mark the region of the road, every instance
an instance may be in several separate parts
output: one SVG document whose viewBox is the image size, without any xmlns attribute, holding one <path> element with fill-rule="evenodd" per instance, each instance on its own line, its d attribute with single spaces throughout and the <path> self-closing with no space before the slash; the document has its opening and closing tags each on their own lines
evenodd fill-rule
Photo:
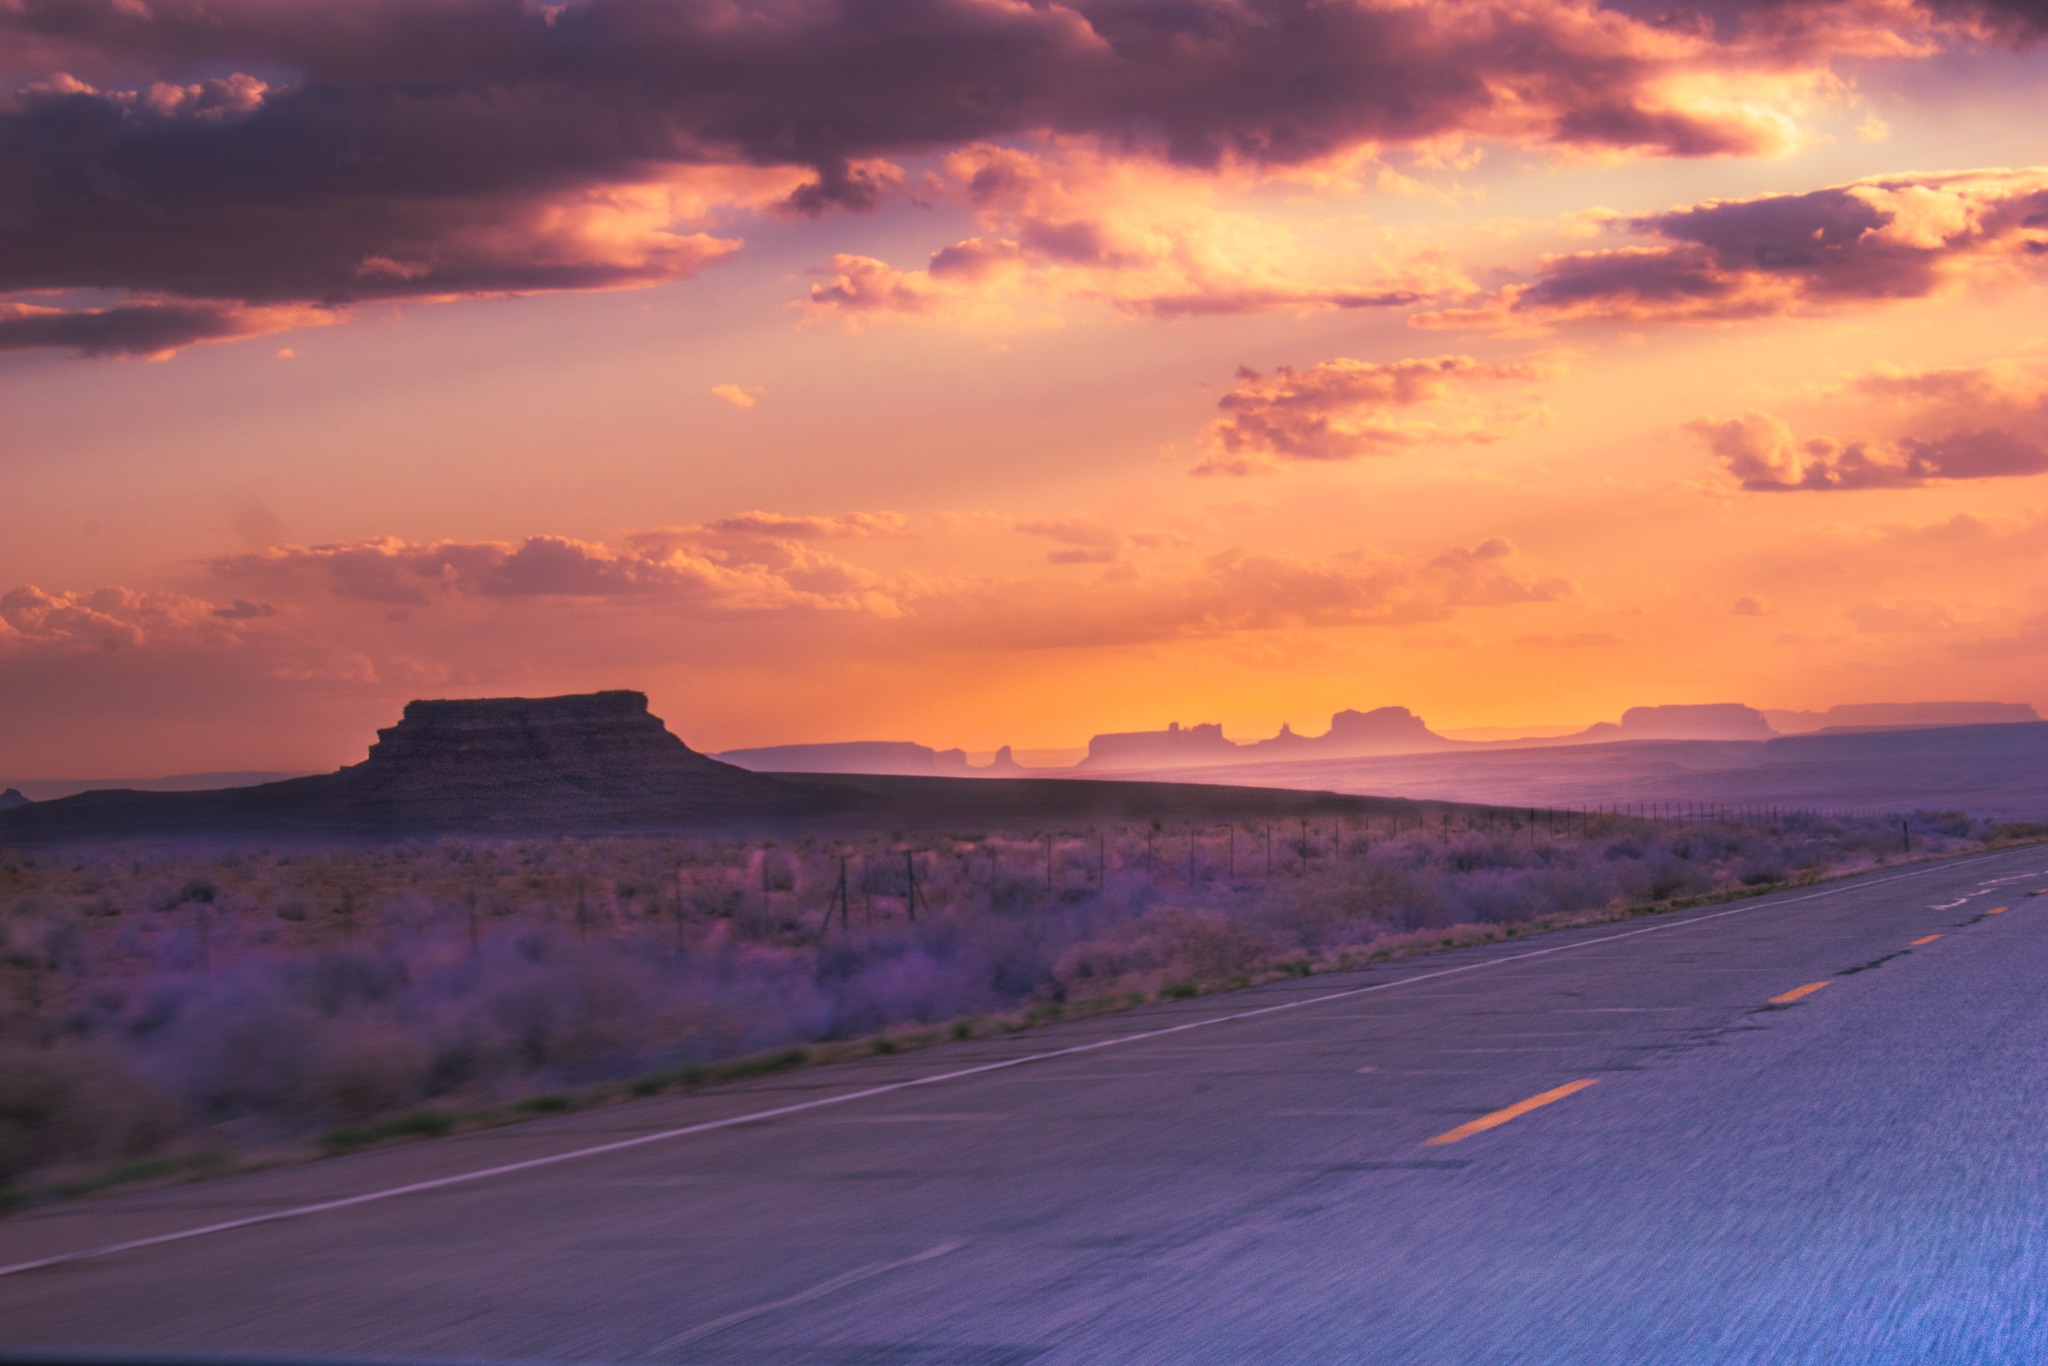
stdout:
<svg viewBox="0 0 2048 1366">
<path fill-rule="evenodd" d="M 0 1221 L 0 1263 L 9 1266 L 546 1158 L 542 1165 L 0 1276 L 0 1343 L 357 1356 L 684 1363 L 2020 1361 L 2048 1359 L 2048 895 L 2048 848 L 2036 848 L 1304 981 L 179 1189 L 61 1206 Z"/>
</svg>

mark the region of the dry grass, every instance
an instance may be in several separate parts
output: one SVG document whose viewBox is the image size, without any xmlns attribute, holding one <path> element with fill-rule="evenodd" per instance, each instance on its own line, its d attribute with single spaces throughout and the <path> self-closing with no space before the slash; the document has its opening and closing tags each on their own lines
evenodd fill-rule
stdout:
<svg viewBox="0 0 2048 1366">
<path fill-rule="evenodd" d="M 154 1178 L 230 1153 L 326 1138 L 333 1150 L 753 1075 L 835 1057 L 906 1048 L 1294 974 L 1331 970 L 1854 869 L 1897 856 L 1898 820 L 1678 825 L 1608 818 L 1570 829 L 1500 815 L 1398 831 L 1381 822 L 1236 829 L 1236 874 L 1225 828 L 918 835 L 843 844 L 814 840 L 765 845 L 676 838 L 480 841 L 306 850 L 79 849 L 0 858 L 0 1186 L 81 1189 L 120 1169 Z M 1956 852 L 2018 831 L 1924 813 L 1913 818 L 1915 853 Z"/>
</svg>

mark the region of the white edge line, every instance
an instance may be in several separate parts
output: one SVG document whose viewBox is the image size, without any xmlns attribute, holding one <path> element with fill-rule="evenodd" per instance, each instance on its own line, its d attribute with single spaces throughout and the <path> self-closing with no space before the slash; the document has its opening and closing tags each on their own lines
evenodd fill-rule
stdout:
<svg viewBox="0 0 2048 1366">
<path fill-rule="evenodd" d="M 728 1328 L 772 1312 L 805 1304 L 849 1286 L 889 1272 L 944 1256 L 966 1245 L 965 1240 L 953 1240 L 901 1259 L 856 1268 L 788 1297 L 731 1313 L 698 1325 L 643 1351 L 648 1352 L 664 1352 L 721 1332 Z"/>
<path fill-rule="evenodd" d="M 1780 900 L 1761 901 L 1703 915 L 1456 966 L 1316 996 L 866 1088 L 471 1171 L 32 1260 L 0 1267 L 1 1277 L 272 1223 L 310 1216 L 479 1181 L 844 1104 L 902 1091 L 1312 1006 L 1446 977 L 1868 888 L 1959 866 L 1962 862 L 2001 856 L 1995 852 L 1864 881 L 1848 882 L 1823 890 Z"/>
</svg>

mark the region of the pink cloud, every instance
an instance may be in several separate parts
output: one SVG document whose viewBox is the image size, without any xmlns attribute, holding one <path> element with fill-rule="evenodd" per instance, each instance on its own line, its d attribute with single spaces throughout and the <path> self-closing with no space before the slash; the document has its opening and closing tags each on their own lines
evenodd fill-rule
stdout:
<svg viewBox="0 0 2048 1366">
<path fill-rule="evenodd" d="M 1422 558 L 1344 552 L 1322 558 L 1234 549 L 1191 557 L 1180 538 L 1119 530 L 1089 518 L 1016 522 L 1015 530 L 1055 542 L 1049 560 L 1063 566 L 1101 565 L 1112 578 L 1100 583 L 1067 577 L 887 578 L 788 537 L 723 535 L 696 528 L 634 534 L 616 546 L 543 535 L 516 542 L 405 542 L 389 538 L 343 545 L 275 548 L 209 560 L 205 567 L 221 581 L 299 603 L 316 617 L 324 599 L 454 614 L 455 621 L 555 610 L 550 604 L 613 604 L 612 610 L 701 620 L 736 619 L 771 612 L 819 613 L 904 630 L 930 645 L 975 647 L 1110 644 L 1271 629 L 1433 622 L 1466 608 L 1562 601 L 1578 592 L 1569 580 L 1530 564 L 1509 542 L 1496 538 Z M 1139 564 L 1124 560 L 1133 547 L 1154 551 Z"/>
<path fill-rule="evenodd" d="M 1976 279 L 2031 278 L 2048 260 L 2048 168 L 1877 177 L 1808 193 L 1708 202 L 1620 222 L 1649 243 L 1551 257 L 1526 281 L 1513 284 L 1474 304 L 1416 315 L 1422 327 L 1509 327 L 1579 322 L 1712 322 L 1803 313 L 1933 295 Z"/>
<path fill-rule="evenodd" d="M 1484 400 L 1474 392 L 1484 384 L 1541 377 L 1547 367 L 1531 362 L 1488 364 L 1460 354 L 1377 363 L 1341 358 L 1319 363 L 1302 372 L 1283 365 L 1267 375 L 1241 367 L 1236 388 L 1217 402 L 1223 414 L 1210 425 L 1205 441 L 1212 453 L 1195 467 L 1197 473 L 1245 474 L 1273 468 L 1280 462 L 1342 461 L 1420 446 L 1461 442 L 1491 442 L 1527 424 L 1536 415 L 1532 405 L 1511 406 Z"/>
<path fill-rule="evenodd" d="M 1077 516 L 1024 529 L 1010 519 L 958 518 L 960 536 L 1023 533 L 1059 550 L 1110 546 L 1119 560 L 978 576 L 884 575 L 820 552 L 874 543 L 679 529 L 599 543 L 569 537 L 413 542 L 390 538 L 322 546 L 282 546 L 205 562 L 217 594 L 115 588 L 78 593 L 23 587 L 0 593 L 0 736 L 21 764 L 113 773 L 220 766 L 222 754 L 253 767 L 324 767 L 361 758 L 359 744 L 409 697 L 477 693 L 543 693 L 663 679 L 675 703 L 664 713 L 686 738 L 757 697 L 770 675 L 811 679 L 815 696 L 913 662 L 970 689 L 990 672 L 978 655 L 1009 650 L 1128 649 L 1193 638 L 1283 660 L 1347 658 L 1348 643 L 1316 632 L 1440 623 L 1473 611 L 1534 612 L 1575 595 L 1571 583 L 1495 539 L 1431 554 L 1198 552 L 1175 538 Z"/>
<path fill-rule="evenodd" d="M 982 231 L 934 251 L 921 269 L 903 269 L 869 257 L 837 255 L 804 302 L 811 315 L 856 324 L 878 319 L 1027 324 L 1063 306 L 1096 305 L 1133 317 L 1168 318 L 1261 312 L 1398 307 L 1418 303 L 1428 292 L 1472 287 L 1433 251 L 1351 264 L 1344 279 L 1323 278 L 1300 262 L 1296 244 L 1254 215 L 1224 207 L 1220 192 L 1240 176 L 1144 161 L 1071 142 L 1035 151 L 979 143 L 952 154 L 923 187 L 929 194 L 962 202 Z"/>
<path fill-rule="evenodd" d="M 1944 29 L 1979 34 L 1993 17 L 2031 14 L 2019 3 L 1919 10 L 1902 3 L 1697 8 L 1680 18 L 1559 0 L 1485 0 L 1456 6 L 1297 0 L 1075 0 L 1063 5 L 926 0 L 876 4 L 604 0 L 561 6 L 466 0 L 292 6 L 257 0 L 152 0 L 152 4 L 0 5 L 0 203 L 29 207 L 0 223 L 0 296 L 87 288 L 171 300 L 339 307 L 356 300 L 624 287 L 686 278 L 739 247 L 703 226 L 728 213 L 862 211 L 905 191 L 895 161 L 1003 143 L 1059 141 L 1190 174 L 1295 174 L 1473 138 L 1612 155 L 1709 156 L 1773 153 L 1801 137 L 1789 110 L 1827 88 L 1836 55 L 1920 55 Z M 1195 288 L 1113 295 L 1134 313 L 1385 304 L 1400 284 L 1228 279 L 1194 271 Z M 981 255 L 1013 254 L 1040 269 L 1116 270 L 1130 243 L 1089 216 L 1021 218 Z M 877 295 L 851 270 L 841 296 L 828 286 L 819 304 L 850 308 Z M 932 263 L 943 280 L 975 250 L 963 242 Z M 912 288 L 885 296 L 915 312 Z"/>
<path fill-rule="evenodd" d="M 1002 580 L 954 585 L 915 601 L 907 625 L 922 639 L 951 646 L 990 648 L 1094 648 L 1282 629 L 1406 625 L 1447 620 L 1461 610 L 1570 600 L 1578 591 L 1570 581 L 1529 564 L 1510 542 L 1497 538 L 1423 558 L 1379 556 L 1359 551 L 1319 557 L 1230 549 L 1189 562 L 1164 564 L 1143 571 L 1117 564 L 1099 584 L 1038 580 Z"/>
<path fill-rule="evenodd" d="M 211 574 L 228 582 L 262 585 L 273 590 L 312 589 L 336 598 L 406 607 L 422 607 L 480 599 L 581 599 L 646 600 L 674 608 L 721 614 L 792 610 L 873 612 L 891 616 L 898 610 L 876 577 L 791 539 L 734 538 L 725 544 L 690 530 L 637 534 L 623 548 L 558 536 L 533 536 L 520 541 L 410 543 L 391 538 L 307 547 L 285 546 L 215 558 L 204 563 Z"/>
<path fill-rule="evenodd" d="M 1024 534 L 1053 541 L 1057 546 L 1046 554 L 1047 563 L 1071 565 L 1106 564 L 1118 561 L 1129 540 L 1124 532 L 1101 522 L 1080 518 L 1058 518 L 1054 519 L 1029 519 L 1017 522 L 1015 529 Z"/>
<path fill-rule="evenodd" d="M 754 510 L 715 520 L 699 526 L 638 534 L 640 539 L 670 540 L 681 539 L 733 538 L 801 541 L 831 539 L 892 538 L 910 534 L 909 520 L 901 514 L 889 511 L 869 512 L 858 511 L 839 515 L 793 515 Z"/>
<path fill-rule="evenodd" d="M 1753 411 L 1737 419 L 1699 419 L 1687 425 L 1743 489 L 1753 491 L 1831 491 L 1917 487 L 1936 482 L 2026 476 L 2048 472 L 2048 374 L 2038 368 L 2007 364 L 1918 371 L 1883 369 L 1849 380 L 1837 394 L 1861 422 L 1883 424 L 1866 436 L 1799 438 L 1789 424 L 1769 413 Z"/>
<path fill-rule="evenodd" d="M 0 652 L 12 654 L 93 651 L 107 654 L 153 646 L 229 645 L 239 639 L 232 624 L 270 614 L 264 607 L 238 601 L 226 608 L 177 593 L 114 587 L 88 591 L 47 592 L 31 584 L 0 592 Z"/>
</svg>

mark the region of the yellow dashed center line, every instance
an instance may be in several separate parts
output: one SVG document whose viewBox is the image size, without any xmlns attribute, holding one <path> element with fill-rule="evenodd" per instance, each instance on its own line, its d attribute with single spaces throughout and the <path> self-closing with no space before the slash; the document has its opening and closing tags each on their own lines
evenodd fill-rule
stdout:
<svg viewBox="0 0 2048 1366">
<path fill-rule="evenodd" d="M 1425 1146 L 1446 1146 L 1500 1126 L 1523 1115 L 1568 1097 L 1596 1084 L 1597 1079 L 1581 1079 L 1546 1091 L 1485 1115 L 1425 1140 Z M 1808 983 L 1770 998 L 1768 1004 L 1785 1005 L 1799 1001 L 1831 985 L 1831 979 Z M 1910 947 L 1924 946 L 1944 937 L 1937 932 L 1910 941 Z M 2000 906 L 1985 910 L 1984 915 L 2003 914 L 2009 907 Z M 2036 896 L 2048 895 L 2048 887 L 2031 894 Z"/>
<path fill-rule="evenodd" d="M 1520 1116 L 1563 1099 L 1596 1084 L 1597 1079 L 1581 1079 L 1544 1092 L 1478 1118 L 1426 1140 L 1424 1146 L 1441 1146 L 1451 1144 L 1504 1124 Z"/>
</svg>

